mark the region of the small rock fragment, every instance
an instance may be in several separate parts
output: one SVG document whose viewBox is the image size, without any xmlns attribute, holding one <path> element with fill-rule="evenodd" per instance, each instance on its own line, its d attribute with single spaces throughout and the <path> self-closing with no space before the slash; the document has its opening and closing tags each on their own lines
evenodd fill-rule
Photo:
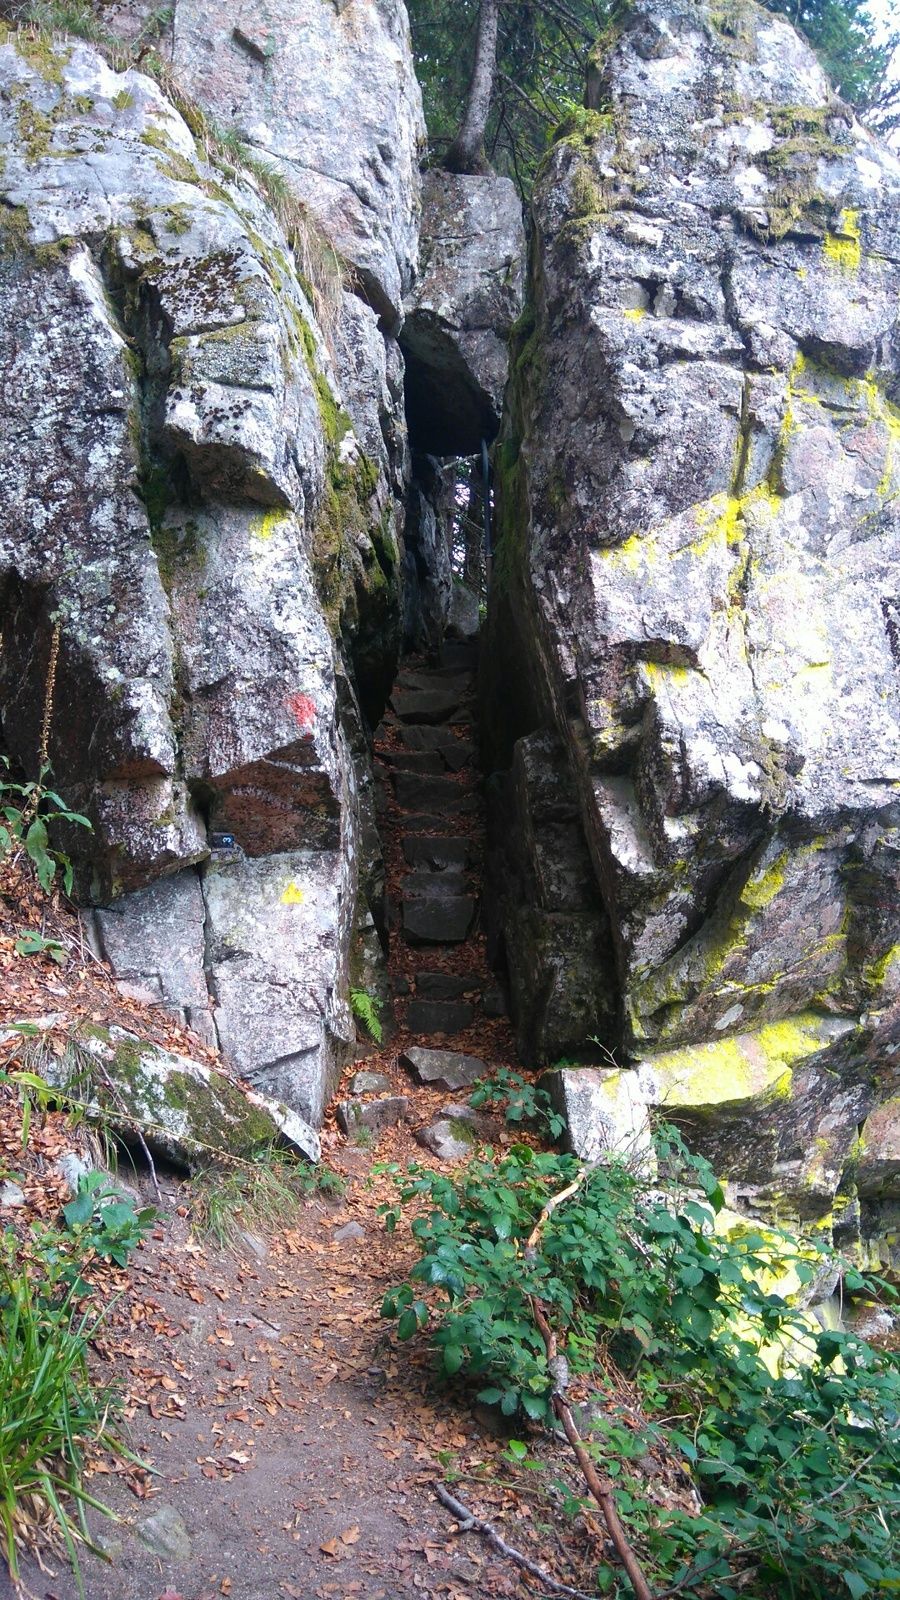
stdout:
<svg viewBox="0 0 900 1600">
<path fill-rule="evenodd" d="M 55 1164 L 55 1169 L 63 1179 L 72 1195 L 77 1194 L 81 1180 L 93 1170 L 93 1164 L 90 1157 L 73 1150 L 63 1152 Z"/>
<path fill-rule="evenodd" d="M 248 1230 L 239 1230 L 239 1237 L 248 1250 L 260 1264 L 268 1258 L 269 1251 L 266 1242 L 258 1235 Z"/>
<path fill-rule="evenodd" d="M 445 1089 L 452 1092 L 468 1087 L 486 1075 L 486 1066 L 483 1060 L 462 1053 L 421 1047 L 413 1047 L 400 1055 L 400 1061 L 420 1083 Z"/>
<path fill-rule="evenodd" d="M 478 1139 L 470 1121 L 457 1118 L 440 1118 L 428 1126 L 417 1131 L 415 1137 L 418 1142 L 440 1159 L 449 1161 L 463 1159 L 470 1155 Z"/>
<path fill-rule="evenodd" d="M 360 1070 L 355 1073 L 348 1084 L 349 1093 L 353 1096 L 360 1096 L 368 1094 L 389 1092 L 392 1087 L 391 1080 L 385 1074 L 368 1070 Z"/>
<path fill-rule="evenodd" d="M 407 1096 L 390 1096 L 374 1101 L 345 1100 L 338 1103 L 336 1109 L 336 1118 L 339 1126 L 346 1135 L 351 1136 L 362 1127 L 374 1133 L 399 1123 L 407 1114 L 409 1103 Z"/>
<path fill-rule="evenodd" d="M 349 1242 L 364 1239 L 366 1235 L 364 1227 L 355 1220 L 351 1220 L 335 1232 L 333 1236 L 335 1242 Z"/>
<path fill-rule="evenodd" d="M 182 1517 L 175 1507 L 163 1503 L 137 1528 L 137 1536 L 144 1545 L 161 1559 L 185 1563 L 191 1559 L 192 1551 L 191 1540 Z"/>
</svg>

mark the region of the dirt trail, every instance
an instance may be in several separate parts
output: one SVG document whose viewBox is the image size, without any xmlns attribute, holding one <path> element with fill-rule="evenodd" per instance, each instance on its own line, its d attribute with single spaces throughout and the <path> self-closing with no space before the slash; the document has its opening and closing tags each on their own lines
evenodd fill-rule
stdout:
<svg viewBox="0 0 900 1600">
<path fill-rule="evenodd" d="M 191 1233 L 187 1192 L 172 1180 L 166 1186 L 166 1219 L 135 1259 L 135 1286 L 113 1313 L 104 1353 L 128 1384 L 132 1445 L 153 1472 L 96 1476 L 92 1487 L 127 1520 L 98 1525 L 113 1561 L 83 1558 L 87 1600 L 207 1600 L 222 1594 L 234 1600 L 405 1600 L 412 1596 L 533 1595 L 536 1586 L 472 1535 L 460 1538 L 429 1487 L 449 1467 L 461 1474 L 460 1485 L 512 1540 L 540 1557 L 541 1538 L 522 1495 L 509 1494 L 495 1473 L 503 1446 L 459 1402 L 434 1394 L 426 1349 L 394 1345 L 377 1310 L 386 1287 L 401 1280 L 414 1257 L 406 1231 L 386 1234 L 377 1207 L 393 1195 L 389 1177 L 371 1172 L 376 1162 L 435 1161 L 414 1137 L 451 1098 L 445 1088 L 416 1086 L 397 1058 L 410 1046 L 448 1047 L 479 1055 L 491 1069 L 513 1059 L 509 1026 L 498 1010 L 477 907 L 485 833 L 474 734 L 474 659 L 470 648 L 456 646 L 435 667 L 406 663 L 376 741 L 381 820 L 390 892 L 391 970 L 399 1027 L 385 1047 L 366 1051 L 364 1065 L 388 1076 L 394 1093 L 410 1095 L 409 1119 L 383 1133 L 370 1149 L 345 1140 L 331 1123 L 324 1131 L 325 1158 L 348 1182 L 341 1201 L 310 1200 L 298 1227 L 242 1259 L 201 1247 Z M 28 1588 L 43 1600 L 75 1600 L 77 1589 L 62 1561 L 52 1577 L 26 1566 Z M 452 1021 L 450 1037 L 433 1030 Z"/>
</svg>

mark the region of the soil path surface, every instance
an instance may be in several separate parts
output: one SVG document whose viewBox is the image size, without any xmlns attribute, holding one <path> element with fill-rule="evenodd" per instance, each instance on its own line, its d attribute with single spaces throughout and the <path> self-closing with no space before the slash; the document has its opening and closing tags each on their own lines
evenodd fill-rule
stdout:
<svg viewBox="0 0 900 1600">
<path fill-rule="evenodd" d="M 342 1199 L 312 1198 L 296 1224 L 265 1240 L 251 1237 L 241 1254 L 220 1252 L 198 1238 L 191 1224 L 190 1188 L 168 1180 L 164 1220 L 134 1260 L 130 1287 L 113 1313 L 101 1352 L 127 1385 L 130 1434 L 135 1453 L 150 1467 L 97 1473 L 90 1486 L 124 1521 L 96 1523 L 110 1560 L 82 1557 L 87 1600 L 278 1600 L 411 1600 L 415 1596 L 533 1595 L 543 1591 L 472 1533 L 458 1536 L 453 1519 L 434 1497 L 433 1484 L 446 1478 L 513 1543 L 547 1560 L 547 1527 L 521 1483 L 513 1491 L 502 1439 L 458 1397 L 440 1395 L 424 1341 L 398 1347 L 378 1310 L 385 1290 L 401 1281 L 416 1255 L 406 1227 L 388 1235 L 378 1210 L 395 1192 L 380 1164 L 415 1161 L 451 1169 L 418 1141 L 436 1119 L 451 1138 L 466 1134 L 462 1122 L 439 1117 L 447 1104 L 465 1103 L 469 1089 L 419 1083 L 401 1059 L 409 1049 L 451 1049 L 481 1058 L 488 1072 L 513 1061 L 512 1040 L 488 965 L 478 909 L 485 829 L 474 733 L 475 647 L 447 646 L 439 664 L 406 663 L 377 737 L 377 781 L 387 873 L 395 1031 L 347 1074 L 338 1097 L 349 1137 L 332 1120 L 324 1131 L 325 1160 L 347 1181 Z M 28 1590 L 43 1600 L 76 1600 L 78 1589 L 63 1560 L 50 1573 L 25 1563 Z M 389 1080 L 365 1094 L 351 1093 L 351 1079 L 361 1065 Z M 509 1137 L 498 1123 L 490 1138 L 501 1145 Z M 366 1124 L 389 1121 L 374 1137 Z"/>
</svg>

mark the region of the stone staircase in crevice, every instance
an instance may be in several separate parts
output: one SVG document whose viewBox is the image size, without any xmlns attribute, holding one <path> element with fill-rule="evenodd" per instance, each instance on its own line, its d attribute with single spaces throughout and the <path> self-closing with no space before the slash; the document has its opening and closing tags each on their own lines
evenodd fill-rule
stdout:
<svg viewBox="0 0 900 1600">
<path fill-rule="evenodd" d="M 483 805 L 476 733 L 477 641 L 445 643 L 435 663 L 409 659 L 401 669 L 375 740 L 379 819 L 386 860 L 389 891 L 390 968 L 399 1040 L 409 1037 L 447 1049 L 457 1041 L 461 1050 L 478 1043 L 481 1025 L 505 1015 L 503 996 L 490 972 L 479 913 L 485 842 Z"/>
</svg>

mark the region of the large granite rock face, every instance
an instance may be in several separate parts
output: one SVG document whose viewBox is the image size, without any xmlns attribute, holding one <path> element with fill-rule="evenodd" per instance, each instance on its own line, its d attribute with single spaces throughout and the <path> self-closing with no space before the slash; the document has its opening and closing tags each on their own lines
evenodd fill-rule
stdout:
<svg viewBox="0 0 900 1600">
<path fill-rule="evenodd" d="M 420 96 L 413 66 L 407 15 L 402 0 L 352 0 L 340 6 L 328 0 L 228 0 L 176 0 L 172 65 L 180 84 L 203 104 L 221 124 L 234 130 L 266 161 L 276 166 L 343 257 L 352 265 L 367 299 L 390 326 L 397 322 L 416 271 L 420 204 L 418 161 L 426 136 Z"/>
<path fill-rule="evenodd" d="M 377 718 L 394 671 L 400 624 L 401 536 L 407 455 L 398 409 L 403 377 L 368 308 L 350 297 L 334 362 L 281 229 L 251 173 L 209 164 L 182 118 L 153 82 L 134 71 L 117 75 L 89 47 L 12 35 L 0 42 L 2 386 L 7 399 L 0 495 L 0 604 L 4 628 L 0 706 L 4 747 L 28 774 L 35 767 L 53 620 L 61 629 L 51 756 L 57 786 L 94 824 L 70 840 L 82 896 L 98 906 L 94 933 L 124 980 L 161 998 L 221 1045 L 241 1070 L 316 1120 L 354 1034 L 346 999 L 351 931 L 356 912 L 365 742 L 353 673 Z M 368 838 L 366 861 L 377 879 L 377 849 Z"/>
<path fill-rule="evenodd" d="M 856 1020 L 888 1005 L 900 979 L 900 789 L 900 565 L 900 164 L 835 99 L 810 51 L 786 23 L 747 2 L 730 17 L 678 0 L 637 0 L 626 29 L 593 79 L 592 104 L 563 129 L 536 187 L 529 325 L 517 341 L 509 414 L 498 455 L 501 531 L 485 661 L 496 673 L 487 707 L 498 763 L 509 764 L 512 740 L 538 726 L 553 728 L 568 753 L 593 868 L 611 923 L 623 1020 L 618 1045 L 645 1063 L 698 1047 L 710 1053 L 710 1073 L 726 1076 L 735 1040 L 810 1015 Z M 847 1108 L 846 1127 L 874 1098 Z"/>
<path fill-rule="evenodd" d="M 522 311 L 526 247 L 520 198 L 511 179 L 494 176 L 458 176 L 433 169 L 424 178 L 419 282 L 408 300 L 401 342 L 407 362 L 407 410 L 413 445 L 437 455 L 472 455 L 480 450 L 482 439 L 493 440 L 499 425 L 508 368 L 508 341 L 512 326 Z"/>
</svg>

